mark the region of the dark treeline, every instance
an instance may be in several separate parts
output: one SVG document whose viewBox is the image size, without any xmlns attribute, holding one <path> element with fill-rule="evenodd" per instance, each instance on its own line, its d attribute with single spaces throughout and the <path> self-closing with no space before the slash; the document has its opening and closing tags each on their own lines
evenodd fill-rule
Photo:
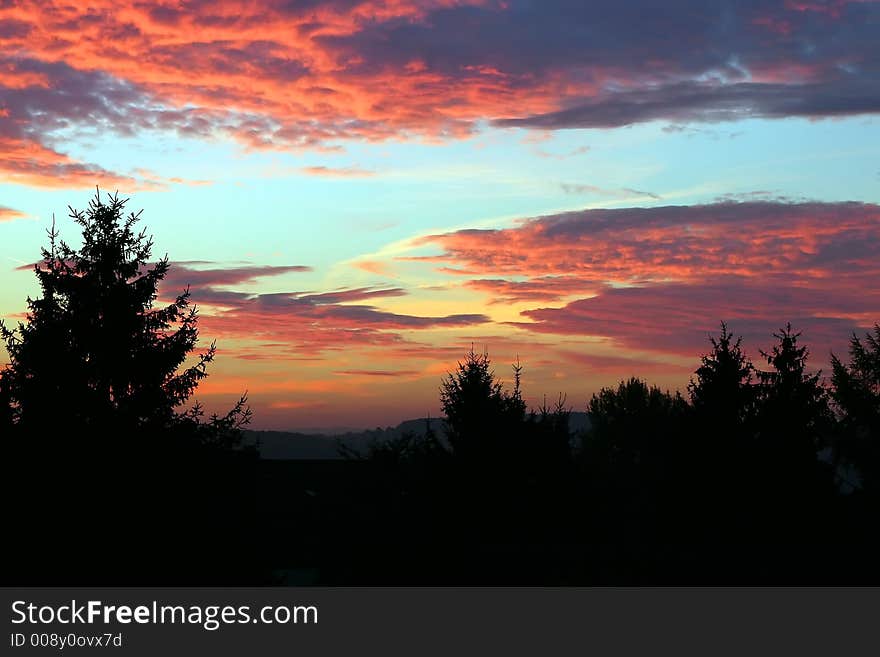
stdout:
<svg viewBox="0 0 880 657">
<path fill-rule="evenodd" d="M 686 394 L 665 392 L 635 377 L 594 394 L 587 404 L 591 427 L 578 435 L 569 432 L 566 402 L 528 412 L 519 391 L 522 368 L 514 365 L 514 387 L 507 393 L 493 375 L 487 355 L 470 352 L 441 388 L 447 441 L 431 432 L 377 445 L 360 457 L 370 474 L 359 479 L 360 489 L 344 493 L 356 508 L 336 537 L 340 545 L 360 545 L 340 579 L 442 581 L 497 583 L 820 583 L 877 581 L 878 513 L 877 447 L 880 410 L 880 326 L 864 337 L 852 336 L 847 360 L 833 357 L 833 373 L 827 382 L 808 368 L 808 349 L 789 325 L 779 331 L 757 366 L 747 358 L 740 343 L 723 324 L 695 372 Z"/>
<path fill-rule="evenodd" d="M 471 351 L 443 381 L 439 392 L 444 418 L 426 422 L 425 431 L 382 442 L 337 461 L 260 461 L 254 449 L 243 446 L 241 429 L 251 418 L 244 398 L 225 415 L 205 418 L 199 406 L 184 409 L 214 356 L 214 346 L 195 356 L 197 314 L 186 291 L 165 308 L 154 308 L 158 286 L 168 269 L 167 258 L 150 265 L 152 241 L 134 230 L 138 215 L 123 216 L 124 200 L 95 198 L 86 213 L 71 211 L 83 232 L 83 247 L 71 249 L 53 232 L 36 272 L 43 296 L 28 300 L 29 317 L 16 328 L 1 327 L 11 361 L 0 376 L 0 420 L 6 477 L 8 551 L 4 555 L 5 583 L 156 584 L 304 583 L 325 584 L 508 584 L 879 583 L 877 514 L 880 509 L 880 325 L 866 336 L 853 336 L 847 353 L 833 359 L 829 378 L 809 369 L 807 348 L 791 325 L 772 336 L 754 364 L 725 324 L 709 342 L 685 394 L 667 392 L 635 378 L 597 392 L 586 404 L 591 426 L 583 432 L 570 432 L 566 398 L 530 411 L 521 394 L 522 365 L 515 364 L 509 389 L 495 375 L 488 355 Z"/>
</svg>

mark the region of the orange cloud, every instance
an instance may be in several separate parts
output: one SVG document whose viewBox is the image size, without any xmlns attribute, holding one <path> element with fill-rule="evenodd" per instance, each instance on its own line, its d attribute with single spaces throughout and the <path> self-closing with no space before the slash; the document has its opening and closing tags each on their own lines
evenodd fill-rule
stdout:
<svg viewBox="0 0 880 657">
<path fill-rule="evenodd" d="M 0 137 L 0 181 L 10 183 L 56 188 L 74 188 L 94 186 L 98 182 L 104 186 L 117 188 L 123 191 L 135 191 L 145 186 L 134 178 L 114 173 L 95 165 L 79 163 L 64 155 L 33 141 Z"/>
<path fill-rule="evenodd" d="M 89 164 L 66 161 L 54 146 L 59 132 L 90 126 L 128 136 L 153 129 L 206 139 L 232 139 L 251 149 L 334 148 L 340 140 L 442 139 L 469 136 L 484 122 L 541 129 L 620 126 L 647 120 L 710 121 L 748 117 L 837 116 L 879 112 L 875 71 L 876 3 L 795 3 L 741 8 L 716 0 L 659 10 L 645 1 L 628 10 L 613 2 L 576 6 L 566 3 L 506 3 L 495 0 L 371 0 L 251 3 L 235 0 L 142 3 L 98 0 L 85 5 L 49 0 L 34 0 L 0 6 L 0 86 L 3 90 L 1 137 L 47 149 L 11 180 L 25 184 L 50 185 L 61 173 L 66 185 L 94 184 L 96 175 L 110 176 Z M 810 48 L 792 48 L 791 38 L 802 31 L 810 35 Z M 726 17 L 723 39 L 713 30 L 721 13 Z M 38 164 L 48 167 L 42 176 L 33 169 Z"/>
<path fill-rule="evenodd" d="M 17 210 L 4 206 L 0 206 L 0 222 L 9 221 L 25 217 L 25 214 Z"/>
<path fill-rule="evenodd" d="M 351 264 L 354 267 L 370 273 L 382 276 L 392 276 L 393 274 L 391 269 L 387 263 L 379 261 L 365 260 L 361 260 Z"/>
</svg>

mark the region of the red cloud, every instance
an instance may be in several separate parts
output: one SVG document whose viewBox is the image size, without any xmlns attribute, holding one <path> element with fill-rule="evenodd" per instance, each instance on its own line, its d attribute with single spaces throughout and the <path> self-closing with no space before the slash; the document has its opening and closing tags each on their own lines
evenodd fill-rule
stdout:
<svg viewBox="0 0 880 657">
<path fill-rule="evenodd" d="M 465 282 L 465 287 L 487 293 L 492 304 L 501 303 L 507 304 L 530 301 L 552 302 L 576 294 L 581 294 L 600 289 L 603 285 L 599 282 L 571 276 L 541 276 L 523 281 L 500 279 L 472 279 Z"/>
<path fill-rule="evenodd" d="M 765 347 L 772 333 L 788 320 L 804 333 L 806 339 L 822 359 L 827 357 L 831 349 L 844 349 L 848 335 L 860 324 L 852 319 L 867 310 L 880 316 L 880 294 L 861 295 L 792 287 L 777 279 L 765 282 L 731 279 L 716 283 L 658 284 L 635 288 L 609 289 L 594 297 L 574 301 L 560 308 L 541 308 L 523 312 L 524 318 L 531 321 L 517 324 L 520 328 L 544 333 L 606 336 L 627 350 L 658 351 L 692 357 L 704 349 L 707 335 L 717 332 L 720 319 L 727 320 L 736 334 L 743 335 L 756 357 L 757 347 Z"/>
<path fill-rule="evenodd" d="M 880 294 L 875 285 L 880 276 L 880 206 L 860 203 L 727 202 L 701 206 L 592 210 L 537 218 L 508 229 L 459 231 L 420 239 L 418 245 L 440 245 L 442 254 L 426 257 L 477 275 L 495 274 L 493 279 L 475 278 L 464 284 L 489 294 L 491 301 L 536 301 L 547 303 L 580 296 L 561 307 L 535 308 L 522 312 L 523 320 L 512 324 L 526 331 L 558 335 L 588 335 L 605 337 L 628 349 L 695 355 L 723 318 L 755 345 L 761 346 L 781 322 L 790 321 L 803 330 L 823 359 L 831 348 L 842 349 L 849 333 L 880 318 Z"/>
<path fill-rule="evenodd" d="M 576 363 L 591 374 L 606 375 L 611 374 L 623 379 L 629 376 L 643 377 L 652 374 L 668 374 L 673 372 L 679 375 L 691 373 L 694 368 L 660 361 L 652 361 L 636 356 L 613 356 L 564 350 L 560 350 L 556 353 L 561 363 Z M 694 353 L 689 353 L 688 356 L 694 358 Z"/>
<path fill-rule="evenodd" d="M 94 127 L 128 136 L 152 129 L 203 138 L 231 138 L 251 148 L 332 148 L 337 140 L 463 137 L 483 122 L 543 128 L 619 126 L 647 120 L 700 121 L 762 117 L 854 115 L 879 112 L 876 75 L 876 3 L 820 2 L 735 6 L 721 0 L 677 1 L 661 9 L 646 0 L 628 8 L 612 1 L 579 5 L 568 2 L 503 3 L 492 0 L 374 0 L 247 3 L 235 0 L 144 3 L 97 0 L 87 5 L 34 0 L 0 5 L 0 86 L 2 93 L 0 137 L 6 141 L 0 171 L 8 180 L 35 185 L 135 184 L 131 177 L 67 159 L 59 149 L 59 134 Z"/>
<path fill-rule="evenodd" d="M 450 263 L 464 272 L 530 277 L 530 286 L 540 277 L 582 277 L 589 281 L 624 283 L 673 280 L 702 280 L 707 274 L 755 277 L 791 272 L 799 276 L 826 276 L 829 262 L 871 266 L 871 257 L 880 256 L 880 206 L 860 203 L 802 203 L 754 202 L 580 211 L 523 221 L 518 227 L 503 229 L 471 229 L 419 238 L 417 245 L 438 245 L 444 253 L 420 259 Z"/>
</svg>

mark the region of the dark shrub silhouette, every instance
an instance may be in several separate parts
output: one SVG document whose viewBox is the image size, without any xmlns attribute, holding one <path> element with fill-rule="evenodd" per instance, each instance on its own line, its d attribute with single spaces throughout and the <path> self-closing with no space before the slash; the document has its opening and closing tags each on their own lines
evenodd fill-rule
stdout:
<svg viewBox="0 0 880 657">
<path fill-rule="evenodd" d="M 345 556 L 346 562 L 359 564 L 347 576 L 363 583 L 466 582 L 506 583 L 511 572 L 517 571 L 519 581 L 546 581 L 546 574 L 557 568 L 548 554 L 548 539 L 577 531 L 578 525 L 562 519 L 571 509 L 560 501 L 572 498 L 574 474 L 564 395 L 555 406 L 528 411 L 521 393 L 522 366 L 517 362 L 513 367 L 513 388 L 509 391 L 495 378 L 488 354 L 469 351 L 455 371 L 444 378 L 440 396 L 445 412 L 444 435 L 435 436 L 430 421 L 423 436 L 409 434 L 372 445 L 365 454 L 346 453 L 363 468 L 362 477 L 349 498 L 358 507 L 358 518 L 343 545 L 356 543 L 362 547 L 358 554 Z M 369 529 L 361 524 L 362 518 L 370 518 Z M 358 478 L 349 476 L 349 484 Z"/>
<path fill-rule="evenodd" d="M 590 399 L 588 406 L 591 427 L 585 439 L 584 451 L 587 461 L 601 466 L 604 475 L 608 475 L 616 486 L 636 487 L 648 479 L 654 480 L 665 473 L 664 461 L 671 455 L 672 443 L 683 429 L 688 409 L 687 404 L 679 393 L 671 394 L 636 378 L 632 378 L 615 388 L 603 388 Z"/>
<path fill-rule="evenodd" d="M 589 499 L 594 500 L 591 518 L 593 538 L 615 556 L 627 555 L 628 566 L 605 564 L 605 568 L 622 568 L 615 576 L 624 582 L 639 578 L 647 560 L 656 558 L 661 543 L 678 539 L 675 515 L 683 508 L 680 486 L 692 475 L 680 466 L 682 442 L 690 414 L 689 406 L 679 393 L 671 394 L 636 378 L 631 378 L 614 388 L 604 388 L 592 396 L 588 404 L 590 427 L 584 436 L 580 457 Z"/>
<path fill-rule="evenodd" d="M 5 374 L 6 370 L 0 370 L 0 445 L 6 445 L 5 439 L 11 439 L 11 434 L 13 427 L 13 412 L 11 394 Z"/>
<path fill-rule="evenodd" d="M 554 405 L 549 407 L 545 398 L 538 409 L 530 412 L 525 430 L 526 441 L 523 447 L 523 458 L 530 463 L 537 476 L 556 477 L 559 472 L 572 466 L 573 449 L 572 434 L 570 427 L 571 408 L 566 405 L 568 397 L 560 393 Z"/>
<path fill-rule="evenodd" d="M 85 212 L 71 210 L 71 217 L 82 228 L 82 245 L 75 249 L 60 239 L 53 225 L 42 260 L 34 267 L 43 295 L 29 300 L 27 317 L 15 330 L 0 324 L 10 361 L 2 376 L 5 414 L 15 436 L 8 444 L 19 484 L 29 500 L 58 496 L 53 505 L 19 508 L 24 540 L 15 567 L 22 576 L 30 566 L 55 583 L 75 577 L 90 583 L 200 580 L 213 561 L 199 550 L 213 538 L 234 545 L 249 504 L 248 462 L 254 459 L 246 450 L 233 451 L 251 414 L 243 397 L 227 415 L 205 421 L 199 404 L 185 411 L 179 407 L 190 398 L 216 352 L 213 345 L 181 369 L 197 342 L 197 313 L 186 290 L 167 306 L 154 308 L 160 283 L 169 269 L 167 257 L 150 264 L 152 240 L 134 229 L 140 213 L 122 215 L 126 201 L 113 194 L 104 202 L 97 192 Z M 100 523 L 114 540 L 84 528 Z M 53 535 L 71 537 L 64 541 L 52 540 Z"/>
</svg>

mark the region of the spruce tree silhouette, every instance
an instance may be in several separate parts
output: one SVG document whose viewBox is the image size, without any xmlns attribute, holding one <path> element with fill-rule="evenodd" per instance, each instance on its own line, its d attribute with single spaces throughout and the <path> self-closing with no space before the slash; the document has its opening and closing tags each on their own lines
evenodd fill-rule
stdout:
<svg viewBox="0 0 880 657">
<path fill-rule="evenodd" d="M 475 352 L 472 347 L 454 372 L 448 374 L 442 382 L 440 400 L 446 423 L 446 435 L 452 450 L 455 483 L 449 504 L 451 530 L 459 545 L 464 536 L 469 536 L 474 548 L 458 566 L 463 569 L 480 569 L 487 573 L 501 567 L 501 560 L 487 545 L 514 541 L 527 525 L 527 480 L 530 463 L 525 459 L 528 434 L 527 410 L 521 391 L 522 366 L 514 364 L 514 388 L 509 392 L 495 377 L 488 354 Z"/>
<path fill-rule="evenodd" d="M 807 373 L 809 351 L 806 346 L 799 344 L 800 332 L 794 332 L 788 324 L 773 336 L 778 340 L 769 352 L 761 351 L 761 355 L 772 369 L 768 371 L 757 371 L 758 383 L 758 444 L 763 458 L 773 462 L 779 477 L 795 476 L 795 471 L 805 474 L 811 471 L 817 463 L 817 452 L 827 444 L 833 419 L 829 405 L 828 395 L 821 383 L 821 372 Z"/>
<path fill-rule="evenodd" d="M 82 246 L 76 250 L 60 239 L 54 227 L 49 231 L 49 248 L 42 251 L 43 261 L 34 267 L 42 290 L 42 297 L 28 300 L 28 318 L 13 331 L 0 322 L 0 330 L 11 361 L 4 374 L 16 421 L 25 431 L 49 431 L 44 435 L 51 438 L 53 426 L 59 422 L 100 435 L 147 429 L 165 429 L 175 423 L 199 418 L 198 411 L 180 414 L 176 409 L 190 398 L 216 352 L 213 344 L 190 366 L 178 372 L 198 340 L 196 308 L 190 306 L 188 289 L 164 308 L 154 308 L 159 286 L 170 268 L 167 256 L 150 266 L 152 239 L 133 231 L 141 213 L 122 214 L 127 200 L 111 195 L 105 204 L 97 192 L 86 212 L 71 210 L 71 217 L 82 229 Z M 243 400 L 231 412 L 227 419 L 245 424 L 249 416 Z"/>
<path fill-rule="evenodd" d="M 854 468 L 858 474 L 858 482 L 849 481 L 876 501 L 880 501 L 880 324 L 875 324 L 873 331 L 865 335 L 864 341 L 854 334 L 849 342 L 849 363 L 842 362 L 836 355 L 832 355 L 832 396 L 840 416 L 840 421 L 834 447 L 835 459 L 841 466 Z"/>
<path fill-rule="evenodd" d="M 701 527 L 699 533 L 716 544 L 733 546 L 736 542 L 746 540 L 756 493 L 753 435 L 755 408 L 755 391 L 752 383 L 754 367 L 742 350 L 742 338 L 734 338 L 723 321 L 719 337 L 710 336 L 712 350 L 701 358 L 701 364 L 688 386 L 694 417 L 683 454 L 687 461 L 685 468 L 693 473 L 693 484 L 700 492 L 700 498 L 694 498 L 694 516 L 704 518 L 704 532 Z"/>
<path fill-rule="evenodd" d="M 151 264 L 152 239 L 134 229 L 141 213 L 123 214 L 127 200 L 96 193 L 85 212 L 70 209 L 70 216 L 82 229 L 82 245 L 76 249 L 61 240 L 53 224 L 41 262 L 34 267 L 43 294 L 28 301 L 27 318 L 13 330 L 0 322 L 0 329 L 10 361 L 2 374 L 2 387 L 15 436 L 13 452 L 19 485 L 47 497 L 58 496 L 56 506 L 20 507 L 22 523 L 32 529 L 19 557 L 59 581 L 112 582 L 119 578 L 154 583 L 161 579 L 176 583 L 200 578 L 195 569 L 212 561 L 196 555 L 210 537 L 232 540 L 249 504 L 248 478 L 253 454 L 236 448 L 251 413 L 243 396 L 226 415 L 204 420 L 201 405 L 181 410 L 207 372 L 216 350 L 213 344 L 183 368 L 198 339 L 197 310 L 190 305 L 188 289 L 165 307 L 154 307 L 161 283 L 170 268 L 167 256 Z M 117 542 L 112 547 L 80 529 L 97 515 L 106 521 Z M 61 545 L 50 539 L 66 530 L 78 538 Z M 166 550 L 170 540 L 179 544 L 174 553 Z M 207 508 L 185 510 L 194 502 Z"/>
<path fill-rule="evenodd" d="M 709 337 L 712 347 L 711 352 L 701 357 L 701 365 L 695 372 L 696 380 L 691 380 L 688 386 L 691 402 L 696 412 L 714 423 L 718 429 L 726 433 L 741 430 L 750 420 L 754 410 L 754 394 L 751 384 L 754 368 L 752 364 L 742 351 L 742 338 L 733 339 L 733 335 L 728 331 L 726 323 L 722 322 L 720 334 L 717 339 L 713 336 Z"/>
<path fill-rule="evenodd" d="M 827 532 L 827 522 L 817 522 L 829 512 L 826 504 L 834 495 L 831 467 L 819 459 L 819 451 L 829 443 L 833 420 L 827 392 L 821 384 L 821 372 L 809 373 L 807 367 L 809 352 L 807 347 L 799 343 L 800 334 L 788 324 L 774 335 L 777 341 L 769 351 L 759 351 L 771 369 L 757 372 L 754 466 L 751 471 L 760 468 L 756 478 L 761 502 L 755 510 L 754 529 L 756 534 L 777 544 L 814 543 Z"/>
<path fill-rule="evenodd" d="M 482 460 L 498 455 L 505 422 L 508 416 L 518 416 L 524 420 L 525 408 L 518 386 L 519 378 L 517 373 L 517 387 L 512 394 L 504 392 L 502 383 L 495 378 L 488 354 L 475 352 L 472 347 L 463 362 L 459 362 L 456 370 L 448 374 L 441 386 L 440 399 L 445 421 L 446 434 L 454 454 L 460 458 Z"/>
</svg>

